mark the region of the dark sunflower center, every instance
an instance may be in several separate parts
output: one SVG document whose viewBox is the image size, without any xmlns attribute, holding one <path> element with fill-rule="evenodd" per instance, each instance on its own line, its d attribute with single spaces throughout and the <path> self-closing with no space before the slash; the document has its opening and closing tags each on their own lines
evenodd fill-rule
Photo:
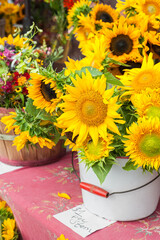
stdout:
<svg viewBox="0 0 160 240">
<path fill-rule="evenodd" d="M 65 134 L 66 136 L 71 142 L 76 143 L 76 142 L 78 135 L 74 137 L 74 139 L 72 139 L 73 137 L 73 133 L 71 132 L 66 132 Z"/>
<path fill-rule="evenodd" d="M 129 69 L 136 68 L 140 68 L 141 67 L 141 63 L 139 62 L 128 61 L 125 63 L 129 66 L 120 66 L 119 69 L 122 75 L 124 73 L 124 69 Z"/>
<path fill-rule="evenodd" d="M 119 56 L 125 53 L 128 54 L 130 53 L 133 47 L 133 41 L 128 37 L 130 36 L 126 35 L 121 34 L 117 36 L 113 38 L 112 38 L 110 46 L 110 48 L 113 54 Z"/>
<path fill-rule="evenodd" d="M 97 12 L 96 16 L 96 20 L 102 20 L 102 22 L 109 22 L 109 23 L 113 22 L 113 19 L 107 12 L 103 11 L 98 11 L 100 12 Z"/>
<path fill-rule="evenodd" d="M 50 87 L 50 83 L 48 84 L 44 84 L 46 83 L 42 81 L 41 86 L 41 92 L 46 101 L 50 101 L 51 99 L 55 99 L 56 98 L 56 94 L 54 90 Z"/>
<path fill-rule="evenodd" d="M 152 45 L 152 47 L 155 53 L 160 56 L 160 46 L 156 45 Z"/>
</svg>

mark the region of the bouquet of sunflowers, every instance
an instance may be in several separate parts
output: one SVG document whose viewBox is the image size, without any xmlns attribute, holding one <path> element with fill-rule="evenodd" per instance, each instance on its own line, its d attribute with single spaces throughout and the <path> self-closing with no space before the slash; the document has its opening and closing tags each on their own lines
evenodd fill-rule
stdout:
<svg viewBox="0 0 160 240">
<path fill-rule="evenodd" d="M 17 240 L 19 238 L 19 234 L 14 217 L 12 210 L 7 205 L 5 201 L 0 200 L 0 239 L 3 240 L 9 240 L 7 239 Z"/>
<path fill-rule="evenodd" d="M 87 0 L 77 1 L 70 10 L 68 16 L 69 27 L 79 42 L 79 47 L 85 58 L 78 60 L 68 59 L 65 72 L 71 79 L 72 84 L 65 86 L 66 92 L 63 98 L 63 102 L 60 106 L 63 112 L 57 121 L 59 127 L 63 129 L 62 133 L 68 137 L 66 142 L 75 150 L 80 150 L 79 155 L 89 170 L 91 166 L 101 183 L 104 181 L 113 164 L 116 164 L 116 158 L 120 156 L 129 156 L 128 161 L 124 168 L 126 170 L 136 169 L 140 167 L 147 171 L 152 172 L 154 169 L 159 172 L 160 160 L 160 138 L 159 131 L 160 127 L 159 112 L 159 91 L 160 85 L 159 78 L 160 74 L 159 53 L 160 42 L 159 38 L 160 16 L 160 7 L 158 1 L 118 1 L 115 10 L 110 6 L 92 2 Z"/>
<path fill-rule="evenodd" d="M 83 162 L 85 162 L 87 169 L 92 168 L 102 184 L 113 165 L 117 163 L 116 158 L 122 156 L 128 156 L 128 161 L 124 167 L 125 170 L 137 169 L 138 167 L 142 167 L 144 171 L 152 172 L 154 170 L 159 171 L 160 163 L 160 121 L 159 116 L 160 80 L 160 67 L 158 51 L 160 45 L 159 38 L 159 17 L 160 6 L 156 0 L 152 3 L 145 0 L 140 3 L 139 1 L 118 1 L 116 9 L 111 8 L 110 6 L 93 2 L 88 0 L 81 0 L 76 2 L 69 11 L 68 18 L 70 34 L 74 34 L 79 42 L 79 46 L 84 57 L 79 60 L 67 59 L 66 66 L 61 72 L 57 73 L 54 71 L 51 64 L 46 68 L 37 67 L 35 72 L 30 74 L 27 105 L 24 111 L 20 110 L 6 118 L 1 120 L 5 123 L 8 130 L 14 129 L 18 135 L 13 142 L 19 150 L 29 142 L 35 143 L 36 140 L 48 147 L 55 143 L 57 137 L 65 139 L 65 145 L 68 145 L 74 151 L 78 151 Z M 50 138 L 46 137 L 49 132 Z M 43 128 L 45 131 L 41 134 Z"/>
</svg>

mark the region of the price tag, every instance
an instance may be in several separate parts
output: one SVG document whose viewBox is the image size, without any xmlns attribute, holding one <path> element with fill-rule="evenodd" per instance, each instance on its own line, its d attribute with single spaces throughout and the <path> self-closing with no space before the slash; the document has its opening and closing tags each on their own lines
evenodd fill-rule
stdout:
<svg viewBox="0 0 160 240">
<path fill-rule="evenodd" d="M 84 205 L 79 205 L 75 207 L 66 211 L 59 213 L 53 216 L 54 217 L 68 227 L 78 234 L 84 238 L 89 235 L 96 231 L 104 228 L 114 223 L 115 221 L 108 220 L 104 218 L 102 218 L 96 215 L 91 213 L 86 209 Z"/>
</svg>

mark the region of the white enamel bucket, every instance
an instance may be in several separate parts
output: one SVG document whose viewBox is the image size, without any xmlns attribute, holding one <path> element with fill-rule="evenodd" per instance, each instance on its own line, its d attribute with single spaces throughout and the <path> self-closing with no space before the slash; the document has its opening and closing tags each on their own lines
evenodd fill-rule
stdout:
<svg viewBox="0 0 160 240">
<path fill-rule="evenodd" d="M 139 187 L 151 181 L 153 181 L 145 186 L 139 189 L 130 192 L 118 194 L 113 194 L 107 198 L 99 196 L 83 189 L 82 190 L 82 195 L 84 204 L 87 209 L 91 212 L 107 219 L 119 221 L 128 221 L 141 219 L 146 217 L 152 214 L 156 209 L 159 201 L 160 195 L 160 177 L 156 178 L 158 174 L 155 172 L 152 174 L 148 172 L 144 172 L 140 167 L 136 170 L 126 171 L 121 168 L 124 166 L 127 160 L 126 158 L 117 158 L 119 165 L 114 165 L 102 185 L 99 182 L 99 180 L 95 174 L 92 169 L 86 170 L 84 162 L 79 164 L 81 182 L 89 183 L 97 186 L 109 192 L 109 193 L 127 191 Z"/>
</svg>

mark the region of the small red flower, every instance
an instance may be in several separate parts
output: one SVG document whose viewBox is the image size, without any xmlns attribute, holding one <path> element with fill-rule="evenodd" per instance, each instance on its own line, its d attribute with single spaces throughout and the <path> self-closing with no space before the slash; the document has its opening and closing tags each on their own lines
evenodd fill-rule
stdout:
<svg viewBox="0 0 160 240">
<path fill-rule="evenodd" d="M 77 3 L 77 0 L 64 0 L 63 3 L 64 7 L 65 7 L 69 10 L 71 7 L 72 9 L 72 5 L 73 6 L 76 1 Z"/>
<path fill-rule="evenodd" d="M 28 91 L 26 87 L 23 87 L 22 93 L 25 95 L 29 94 L 28 93 Z"/>
<path fill-rule="evenodd" d="M 13 76 L 13 80 L 12 81 L 13 86 L 18 86 L 19 84 L 18 83 L 18 79 L 21 77 L 25 77 L 27 81 L 30 77 L 30 76 L 28 72 L 26 72 L 23 74 L 19 74 L 18 72 L 14 72 Z M 23 94 L 26 95 L 28 94 L 28 91 L 26 87 L 24 86 L 22 90 Z"/>
</svg>

